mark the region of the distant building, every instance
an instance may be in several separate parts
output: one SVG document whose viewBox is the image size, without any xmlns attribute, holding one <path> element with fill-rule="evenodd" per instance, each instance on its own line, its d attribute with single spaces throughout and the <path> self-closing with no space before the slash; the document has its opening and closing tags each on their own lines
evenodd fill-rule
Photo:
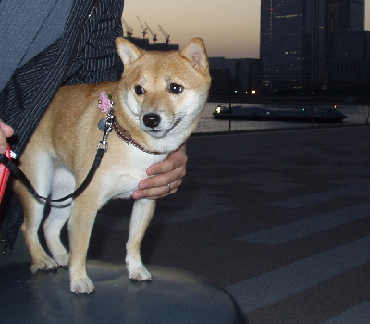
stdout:
<svg viewBox="0 0 370 324">
<path fill-rule="evenodd" d="M 260 59 L 245 58 L 233 59 L 222 57 L 209 57 L 209 61 L 210 71 L 212 78 L 211 94 L 223 95 L 234 94 L 258 94 L 262 94 L 262 79 L 263 73 L 261 61 Z"/>
<path fill-rule="evenodd" d="M 319 87 L 323 84 L 325 76 L 324 72 L 325 58 L 325 0 L 261 0 L 261 29 L 260 56 L 263 62 L 264 68 L 264 89 L 268 92 L 293 91 L 299 91 L 307 89 L 314 89 Z"/>
<path fill-rule="evenodd" d="M 145 50 L 151 51 L 156 50 L 164 51 L 177 50 L 179 49 L 179 45 L 177 44 L 163 43 L 150 43 L 148 38 L 128 37 L 124 37 L 128 40 L 139 47 Z"/>
<path fill-rule="evenodd" d="M 351 51 L 364 48 L 362 36 L 351 32 L 364 31 L 364 0 L 261 0 L 261 31 L 260 54 L 264 67 L 264 89 L 268 92 L 319 90 L 338 85 L 337 80 L 340 73 L 359 77 L 359 84 L 363 83 L 364 76 L 359 73 L 354 74 L 354 60 L 350 68 L 347 61 L 347 72 L 344 72 L 343 64 L 338 62 L 340 54 L 330 52 L 336 49 L 343 50 L 344 44 L 340 45 L 345 39 L 354 46 Z M 351 33 L 346 36 L 343 34 L 331 35 L 338 32 Z M 364 66 L 364 58 L 361 58 L 361 66 Z"/>
<path fill-rule="evenodd" d="M 145 49 L 149 47 L 149 39 L 147 38 L 129 37 L 123 37 L 126 39 L 130 41 L 130 42 L 143 49 Z"/>
<path fill-rule="evenodd" d="M 329 88 L 334 91 L 343 92 L 366 92 L 370 91 L 370 31 L 355 31 L 351 32 L 334 32 L 330 34 L 329 49 Z"/>
<path fill-rule="evenodd" d="M 327 36 L 332 32 L 357 31 L 364 31 L 364 0 L 326 0 L 326 24 L 325 22 Z"/>
<path fill-rule="evenodd" d="M 222 95 L 230 94 L 236 86 L 236 75 L 235 66 L 229 62 L 225 57 L 209 57 L 209 65 L 212 81 L 210 92 L 211 94 L 215 94 Z"/>
<path fill-rule="evenodd" d="M 179 45 L 178 44 L 164 43 L 151 43 L 147 49 L 146 47 L 146 50 L 153 51 L 153 50 L 166 51 L 177 50 L 179 49 Z"/>
<path fill-rule="evenodd" d="M 352 79 L 354 75 L 360 76 L 360 73 L 354 73 L 354 69 L 353 61 L 350 65 L 348 62 L 348 57 L 345 59 L 348 63 L 339 63 L 344 57 L 342 54 L 345 46 L 340 39 L 344 40 L 345 39 L 357 49 L 362 48 L 360 36 L 352 33 L 346 36 L 342 34 L 332 35 L 334 33 L 340 32 L 342 33 L 358 31 L 364 31 L 364 0 L 326 0 L 325 42 L 326 58 L 325 74 L 326 76 L 325 85 L 331 90 L 335 91 L 340 83 L 338 79 L 339 75 L 347 75 L 346 79 L 348 79 L 350 74 Z M 335 54 L 336 49 L 340 51 Z M 358 80 L 361 84 L 363 81 Z M 358 85 L 353 84 L 356 88 Z M 362 76 L 360 80 L 364 80 Z"/>
</svg>

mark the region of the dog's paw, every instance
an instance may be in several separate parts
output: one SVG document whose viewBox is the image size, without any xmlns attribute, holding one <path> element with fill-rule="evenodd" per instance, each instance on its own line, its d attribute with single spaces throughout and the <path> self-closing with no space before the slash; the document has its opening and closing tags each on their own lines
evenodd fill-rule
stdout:
<svg viewBox="0 0 370 324">
<path fill-rule="evenodd" d="M 74 293 L 78 294 L 82 293 L 89 294 L 94 292 L 95 288 L 92 282 L 89 278 L 85 278 L 87 279 L 73 280 L 70 283 L 70 291 Z"/>
<path fill-rule="evenodd" d="M 142 281 L 148 280 L 152 280 L 152 276 L 150 272 L 144 267 L 141 261 L 133 258 L 130 258 L 127 254 L 126 259 L 126 266 L 129 272 L 129 277 L 131 280 Z"/>
<path fill-rule="evenodd" d="M 55 260 L 59 266 L 63 267 L 67 267 L 68 265 L 69 255 L 67 252 L 66 254 L 60 255 L 56 255 L 54 256 Z"/>
<path fill-rule="evenodd" d="M 49 256 L 45 255 L 42 259 L 35 261 L 31 266 L 31 271 L 32 273 L 36 273 L 39 270 L 50 270 L 58 268 L 59 266 L 57 262 Z"/>
<path fill-rule="evenodd" d="M 150 272 L 143 266 L 139 267 L 137 267 L 133 269 L 129 269 L 129 277 L 131 280 L 140 281 L 150 281 L 152 280 L 152 276 Z"/>
</svg>

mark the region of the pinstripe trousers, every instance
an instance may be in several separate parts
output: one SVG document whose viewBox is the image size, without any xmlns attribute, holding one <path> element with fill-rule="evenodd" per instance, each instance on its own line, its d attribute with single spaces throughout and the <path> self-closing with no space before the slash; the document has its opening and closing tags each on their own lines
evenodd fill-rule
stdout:
<svg viewBox="0 0 370 324">
<path fill-rule="evenodd" d="M 16 139 L 12 146 L 13 151 L 18 155 L 22 153 L 39 121 L 60 86 L 68 84 L 85 83 L 96 83 L 106 81 L 118 80 L 122 72 L 122 64 L 116 52 L 115 39 L 122 34 L 121 18 L 123 7 L 123 0 L 75 0 L 68 18 L 63 36 L 25 64 L 16 70 L 4 89 L 0 94 L 0 118 L 15 129 Z M 4 201 L 5 213 L 2 217 L 2 237 L 10 249 L 14 243 L 19 229 L 23 221 L 23 212 L 15 194 L 10 193 Z"/>
</svg>

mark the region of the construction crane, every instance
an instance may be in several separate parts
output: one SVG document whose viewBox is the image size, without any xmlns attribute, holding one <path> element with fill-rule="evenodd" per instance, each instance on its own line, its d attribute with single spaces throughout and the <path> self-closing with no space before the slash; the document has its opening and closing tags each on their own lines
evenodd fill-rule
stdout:
<svg viewBox="0 0 370 324">
<path fill-rule="evenodd" d="M 153 42 L 156 43 L 157 39 L 157 35 L 154 33 L 153 32 L 150 28 L 147 23 L 145 23 L 147 28 L 152 35 L 153 37 Z"/>
<path fill-rule="evenodd" d="M 170 43 L 169 42 L 170 35 L 165 32 L 161 25 L 158 25 L 158 26 L 160 30 L 164 35 L 166 40 L 166 44 Z"/>
<path fill-rule="evenodd" d="M 143 38 L 145 38 L 146 33 L 147 35 L 148 29 L 144 27 L 139 17 L 137 16 L 138 19 L 140 23 L 142 31 Z"/>
<path fill-rule="evenodd" d="M 133 30 L 122 17 L 121 20 L 126 30 L 126 33 L 127 37 L 130 37 L 128 38 L 132 37 L 133 33 Z"/>
</svg>

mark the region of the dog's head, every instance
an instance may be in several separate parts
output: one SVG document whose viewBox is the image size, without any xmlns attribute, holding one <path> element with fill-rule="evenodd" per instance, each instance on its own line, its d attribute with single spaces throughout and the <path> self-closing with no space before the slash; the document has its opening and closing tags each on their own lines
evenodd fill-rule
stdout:
<svg viewBox="0 0 370 324">
<path fill-rule="evenodd" d="M 194 38 L 182 51 L 175 51 L 163 52 L 142 50 L 123 38 L 118 38 L 116 42 L 118 53 L 124 64 L 124 72 L 120 83 L 123 105 L 128 109 L 131 121 L 152 137 L 159 140 L 170 134 L 182 134 L 189 135 L 196 125 L 200 113 L 206 101 L 211 80 L 209 73 L 208 61 L 202 39 Z"/>
</svg>

